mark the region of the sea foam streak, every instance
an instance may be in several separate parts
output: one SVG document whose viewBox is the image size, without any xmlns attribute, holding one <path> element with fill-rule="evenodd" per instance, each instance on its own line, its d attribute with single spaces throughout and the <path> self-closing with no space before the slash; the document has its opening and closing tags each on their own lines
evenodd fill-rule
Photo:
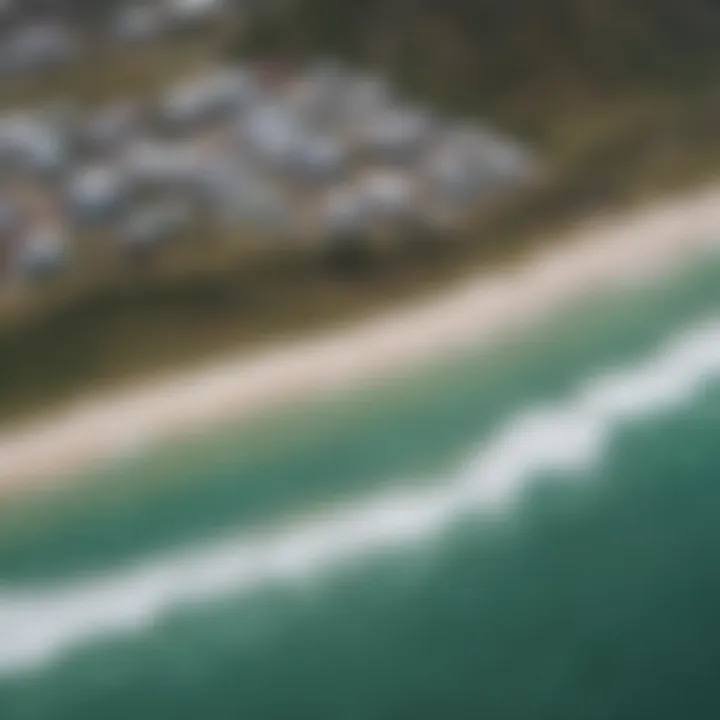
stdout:
<svg viewBox="0 0 720 720">
<path fill-rule="evenodd" d="M 711 321 L 683 333 L 647 362 L 592 379 L 566 401 L 522 414 L 496 433 L 454 477 L 429 489 L 384 492 L 361 502 L 286 526 L 247 532 L 185 552 L 146 560 L 141 564 L 68 586 L 6 587 L 0 590 L 0 675 L 12 675 L 44 666 L 76 646 L 102 636 L 145 630 L 180 606 L 230 595 L 241 596 L 271 582 L 308 578 L 324 570 L 375 551 L 393 548 L 430 538 L 470 509 L 493 511 L 512 503 L 533 478 L 543 471 L 580 473 L 599 461 L 612 431 L 627 422 L 638 422 L 688 401 L 720 372 L 720 321 Z"/>
</svg>

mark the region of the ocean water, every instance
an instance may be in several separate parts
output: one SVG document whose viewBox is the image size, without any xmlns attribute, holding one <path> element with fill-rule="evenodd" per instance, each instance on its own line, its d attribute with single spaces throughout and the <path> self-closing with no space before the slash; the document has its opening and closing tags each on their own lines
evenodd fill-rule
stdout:
<svg viewBox="0 0 720 720">
<path fill-rule="evenodd" d="M 239 426 L 224 426 L 96 471 L 52 493 L 21 499 L 0 508 L 0 720 L 226 719 L 565 718 L 579 719 L 712 718 L 720 716 L 720 569 L 720 257 L 708 254 L 669 277 L 592 296 L 489 349 L 481 347 L 365 388 L 307 402 Z"/>
</svg>

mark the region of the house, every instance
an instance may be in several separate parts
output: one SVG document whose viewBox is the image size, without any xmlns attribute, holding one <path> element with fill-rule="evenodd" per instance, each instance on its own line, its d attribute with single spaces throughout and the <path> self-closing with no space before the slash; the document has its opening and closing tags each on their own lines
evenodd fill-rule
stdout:
<svg viewBox="0 0 720 720">
<path fill-rule="evenodd" d="M 126 204 L 128 200 L 130 185 L 127 178 L 120 169 L 107 164 L 100 164 L 96 163 L 79 168 L 72 173 L 66 184 L 66 196 L 71 215 L 82 224 L 104 222 L 118 215 Z"/>
<path fill-rule="evenodd" d="M 149 189 L 187 187 L 195 181 L 198 171 L 197 154 L 193 148 L 186 143 L 148 140 L 135 140 L 125 148 L 119 161 L 119 165 L 132 183 L 140 188 Z"/>
<path fill-rule="evenodd" d="M 409 175 L 399 172 L 374 170 L 366 174 L 360 182 L 360 190 L 366 211 L 373 222 L 402 221 L 411 219 L 419 214 L 418 197 L 417 188 L 414 181 Z"/>
<path fill-rule="evenodd" d="M 250 153 L 260 161 L 274 167 L 286 167 L 291 161 L 293 155 L 297 148 L 304 140 L 305 131 L 298 118 L 278 103 L 265 102 L 250 109 L 246 116 L 240 122 L 239 134 L 242 143 L 246 145 Z"/>
<path fill-rule="evenodd" d="M 159 108 L 161 119 L 173 129 L 184 131 L 193 130 L 208 122 L 229 117 L 245 108 L 254 98 L 255 88 L 249 75 L 239 70 L 219 69 L 189 79 L 170 88 L 160 99 Z"/>
<path fill-rule="evenodd" d="M 432 128 L 430 115 L 421 111 L 407 108 L 393 108 L 375 114 L 367 118 L 358 130 L 357 138 L 361 151 L 368 155 L 373 161 L 388 164 L 406 163 L 415 159 L 420 151 L 429 139 Z"/>
<path fill-rule="evenodd" d="M 52 174 L 64 169 L 68 159 L 68 149 L 64 137 L 49 123 L 43 121 L 31 113 L 19 112 L 0 118 L 0 162 L 10 167 L 45 174 Z"/>
<path fill-rule="evenodd" d="M 313 184 L 318 183 L 337 182 L 341 180 L 348 163 L 348 148 L 339 138 L 324 134 L 316 134 L 308 137 L 302 142 L 297 144 L 290 152 L 288 169 L 295 180 Z"/>
<path fill-rule="evenodd" d="M 15 267 L 20 274 L 31 279 L 44 279 L 55 276 L 63 271 L 68 266 L 70 245 L 67 229 L 57 223 L 44 223 L 30 227 L 20 243 L 15 261 Z"/>
</svg>

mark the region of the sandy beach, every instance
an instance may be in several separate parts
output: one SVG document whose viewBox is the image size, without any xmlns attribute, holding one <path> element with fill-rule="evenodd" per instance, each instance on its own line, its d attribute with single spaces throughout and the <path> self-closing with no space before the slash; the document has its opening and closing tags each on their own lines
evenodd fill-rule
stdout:
<svg viewBox="0 0 720 720">
<path fill-rule="evenodd" d="M 68 478 L 86 468 L 158 442 L 194 432 L 214 422 L 247 417 L 274 404 L 287 403 L 359 382 L 366 382 L 455 348 L 485 340 L 534 320 L 575 297 L 616 282 L 632 282 L 672 268 L 673 264 L 712 244 L 720 238 L 720 187 L 715 186 L 616 218 L 600 217 L 586 221 L 560 241 L 544 246 L 501 272 L 484 273 L 433 298 L 415 302 L 357 324 L 252 353 L 245 351 L 190 371 L 111 393 L 85 398 L 61 410 L 0 434 L 0 494 L 42 486 Z"/>
</svg>

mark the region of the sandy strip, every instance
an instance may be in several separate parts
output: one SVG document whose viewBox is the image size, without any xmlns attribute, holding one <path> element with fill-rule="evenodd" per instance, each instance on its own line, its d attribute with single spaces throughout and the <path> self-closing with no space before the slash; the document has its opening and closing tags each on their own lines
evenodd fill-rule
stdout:
<svg viewBox="0 0 720 720">
<path fill-rule="evenodd" d="M 351 327 L 254 354 L 245 353 L 192 371 L 114 394 L 88 399 L 51 416 L 0 435 L 0 494 L 51 482 L 139 447 L 206 427 L 208 423 L 247 416 L 274 403 L 288 403 L 313 393 L 329 391 L 355 381 L 366 380 L 479 340 L 494 333 L 531 322 L 569 299 L 613 282 L 630 282 L 671 268 L 674 262 L 720 240 L 720 186 L 618 218 L 591 220 L 551 249 L 546 248 L 504 272 L 482 275 L 435 299 L 427 300 Z"/>
</svg>

